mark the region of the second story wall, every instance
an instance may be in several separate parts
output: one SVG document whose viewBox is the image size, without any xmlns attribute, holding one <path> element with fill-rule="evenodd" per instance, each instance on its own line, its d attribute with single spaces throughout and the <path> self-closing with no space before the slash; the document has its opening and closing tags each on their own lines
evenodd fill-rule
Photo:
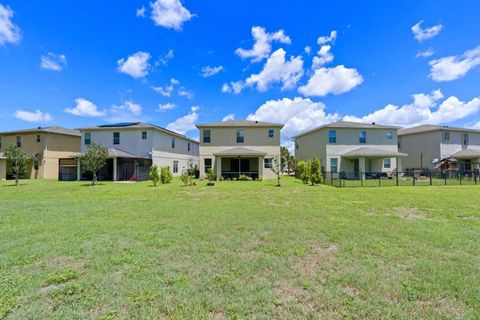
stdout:
<svg viewBox="0 0 480 320">
<path fill-rule="evenodd" d="M 199 155 L 199 145 L 198 143 L 188 139 L 180 137 L 176 135 L 170 134 L 156 130 L 154 130 L 153 148 L 155 151 L 173 153 L 194 156 L 194 157 Z"/>
<path fill-rule="evenodd" d="M 480 132 L 464 132 L 456 130 L 442 130 L 439 138 L 440 144 L 440 157 L 444 158 L 465 148 L 480 150 Z M 465 133 L 467 136 L 467 144 L 464 144 L 464 137 Z M 448 138 L 447 140 L 444 133 L 448 133 Z"/>
<path fill-rule="evenodd" d="M 276 127 L 268 128 L 270 127 L 227 127 L 223 128 L 215 127 L 203 127 L 199 129 L 200 133 L 200 146 L 205 147 L 211 146 L 214 147 L 222 146 L 235 147 L 246 146 L 244 147 L 253 146 L 280 146 L 280 128 Z M 244 136 L 243 143 L 237 142 L 237 133 L 239 130 L 243 130 Z M 205 130 L 210 130 L 210 143 L 204 143 L 204 137 Z M 269 137 L 269 130 L 273 130 L 273 137 Z"/>
<path fill-rule="evenodd" d="M 28 155 L 34 155 L 38 153 L 42 154 L 45 148 L 45 140 L 46 132 L 41 132 L 37 133 L 33 132 L 31 133 L 5 134 L 0 135 L 0 141 L 1 143 L 0 152 L 4 152 L 8 147 L 12 145 L 17 146 L 17 137 L 21 138 L 20 139 L 21 145 L 21 149 Z"/>
<path fill-rule="evenodd" d="M 143 129 L 136 129 L 114 128 L 111 130 L 82 130 L 81 149 L 82 153 L 86 152 L 88 145 L 85 144 L 85 138 L 86 134 L 90 133 L 91 142 L 97 143 L 107 148 L 115 148 L 137 155 L 147 157 L 149 156 L 152 150 L 153 142 L 153 130 Z M 114 145 L 114 132 L 120 133 L 119 143 Z M 142 131 L 147 133 L 146 139 L 142 139 Z"/>
</svg>

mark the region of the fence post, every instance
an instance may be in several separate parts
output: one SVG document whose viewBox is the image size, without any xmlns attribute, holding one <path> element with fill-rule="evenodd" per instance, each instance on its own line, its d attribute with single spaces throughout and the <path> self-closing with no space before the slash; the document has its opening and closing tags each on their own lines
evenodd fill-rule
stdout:
<svg viewBox="0 0 480 320">
<path fill-rule="evenodd" d="M 430 186 L 432 186 L 432 173 L 430 170 L 429 174 L 430 178 Z"/>
<path fill-rule="evenodd" d="M 414 187 L 416 183 L 415 178 L 415 171 L 413 174 L 412 180 L 412 184 Z"/>
<path fill-rule="evenodd" d="M 447 174 L 445 173 L 443 173 L 443 170 L 442 172 L 444 175 L 445 183 L 445 187 L 447 184 Z"/>
<path fill-rule="evenodd" d="M 379 187 L 381 187 L 381 174 L 379 174 Z"/>
<path fill-rule="evenodd" d="M 333 173 L 331 170 L 330 175 L 331 175 L 331 179 L 329 180 L 331 180 L 331 184 L 333 187 Z"/>
<path fill-rule="evenodd" d="M 360 170 L 360 175 L 361 187 L 363 187 L 363 174 Z"/>
<path fill-rule="evenodd" d="M 463 174 L 459 173 L 459 179 L 460 187 L 462 184 L 462 175 Z"/>
<path fill-rule="evenodd" d="M 396 186 L 399 186 L 399 177 L 398 170 L 396 170 Z"/>
</svg>

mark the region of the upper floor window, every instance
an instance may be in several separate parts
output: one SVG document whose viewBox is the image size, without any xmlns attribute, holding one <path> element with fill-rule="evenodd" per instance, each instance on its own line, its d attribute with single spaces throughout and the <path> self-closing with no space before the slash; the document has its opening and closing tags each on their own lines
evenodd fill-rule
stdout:
<svg viewBox="0 0 480 320">
<path fill-rule="evenodd" d="M 359 143 L 362 144 L 366 144 L 366 131 L 360 131 L 359 136 Z"/>
<path fill-rule="evenodd" d="M 269 129 L 268 132 L 268 136 L 269 138 L 273 138 L 274 136 L 274 129 Z"/>
<path fill-rule="evenodd" d="M 40 135 L 36 135 L 36 141 L 38 144 L 41 140 L 41 139 Z"/>
<path fill-rule="evenodd" d="M 120 132 L 114 132 L 113 135 L 113 144 L 116 145 L 120 144 Z"/>
<path fill-rule="evenodd" d="M 22 146 L 21 137 L 22 136 L 17 136 L 16 139 L 16 146 L 19 148 Z"/>
<path fill-rule="evenodd" d="M 448 132 L 444 132 L 443 135 L 443 141 L 448 142 L 450 139 L 450 133 Z"/>
<path fill-rule="evenodd" d="M 297 139 L 295 142 L 295 147 L 298 151 L 299 147 L 299 144 Z"/>
<path fill-rule="evenodd" d="M 237 143 L 244 143 L 244 130 L 242 129 L 238 129 L 236 135 L 236 139 Z"/>
<path fill-rule="evenodd" d="M 147 131 L 143 131 L 142 134 L 142 140 L 147 140 Z"/>
<path fill-rule="evenodd" d="M 91 134 L 90 132 L 86 132 L 84 135 L 84 144 L 86 145 L 90 145 L 91 143 Z"/>
<path fill-rule="evenodd" d="M 209 130 L 203 130 L 203 143 L 210 143 L 211 141 L 211 131 Z"/>
<path fill-rule="evenodd" d="M 387 140 L 393 140 L 393 133 L 394 132 L 391 131 L 387 132 Z"/>
<path fill-rule="evenodd" d="M 171 148 L 175 148 L 175 138 L 172 138 L 171 143 Z"/>
<path fill-rule="evenodd" d="M 0 136 L 0 150 L 2 147 L 2 141 Z"/>
<path fill-rule="evenodd" d="M 329 143 L 335 144 L 336 142 L 336 130 L 329 130 L 328 134 Z"/>
<path fill-rule="evenodd" d="M 466 134 L 462 134 L 462 146 L 467 147 L 469 144 L 469 138 L 468 134 L 464 133 Z"/>
<path fill-rule="evenodd" d="M 189 152 L 191 149 L 191 144 L 192 143 L 188 142 L 188 145 L 187 148 Z"/>
</svg>

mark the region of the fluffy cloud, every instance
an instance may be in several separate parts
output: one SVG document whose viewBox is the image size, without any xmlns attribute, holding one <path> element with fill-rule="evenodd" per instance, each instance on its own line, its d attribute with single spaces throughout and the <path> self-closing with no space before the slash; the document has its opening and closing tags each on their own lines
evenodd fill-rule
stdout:
<svg viewBox="0 0 480 320">
<path fill-rule="evenodd" d="M 331 45 L 322 45 L 320 49 L 317 53 L 317 56 L 314 57 L 312 61 L 312 67 L 313 69 L 317 69 L 326 64 L 332 61 L 333 61 L 334 57 L 332 53 L 330 52 L 331 48 Z"/>
<path fill-rule="evenodd" d="M 227 121 L 236 119 L 235 118 L 235 114 L 231 113 L 232 114 L 229 114 L 223 117 L 222 120 L 223 121 Z"/>
<path fill-rule="evenodd" d="M 52 121 L 52 117 L 49 113 L 45 113 L 37 109 L 37 110 L 33 112 L 29 111 L 21 110 L 17 110 L 14 115 L 17 119 L 19 119 L 23 121 L 34 123 L 38 122 L 42 122 L 43 123 Z"/>
<path fill-rule="evenodd" d="M 135 103 L 131 101 L 127 101 L 120 105 L 121 106 L 113 105 L 112 107 L 112 111 L 116 113 L 121 112 L 127 111 L 127 112 L 132 114 L 138 116 L 142 113 L 142 108 L 140 104 Z"/>
<path fill-rule="evenodd" d="M 58 72 L 63 70 L 67 65 L 67 60 L 65 55 L 64 54 L 60 54 L 48 53 L 47 55 L 43 55 L 41 58 L 40 68 L 48 70 Z"/>
<path fill-rule="evenodd" d="M 179 81 L 173 78 L 171 78 L 170 83 L 169 85 L 153 87 L 152 88 L 154 91 L 166 97 L 170 97 L 174 90 L 174 86 L 175 86 L 179 84 Z"/>
<path fill-rule="evenodd" d="M 136 16 L 139 17 L 145 17 L 146 8 L 143 5 L 142 7 L 136 10 Z"/>
<path fill-rule="evenodd" d="M 460 101 L 456 96 L 451 96 L 439 103 L 444 97 L 440 90 L 436 90 L 428 94 L 415 94 L 412 96 L 413 102 L 400 106 L 390 104 L 368 115 L 362 117 L 348 116 L 344 117 L 344 120 L 348 121 L 373 122 L 403 126 L 411 126 L 428 123 L 438 124 L 443 123 L 448 123 L 465 118 L 478 112 L 480 108 L 480 98 L 475 98 L 468 102 Z"/>
<path fill-rule="evenodd" d="M 323 45 L 329 43 L 334 43 L 337 37 L 337 32 L 336 30 L 332 30 L 329 36 L 321 36 L 317 39 L 317 43 L 320 45 Z"/>
<path fill-rule="evenodd" d="M 105 116 L 106 114 L 105 110 L 102 111 L 98 110 L 97 106 L 93 103 L 92 102 L 82 98 L 79 98 L 75 100 L 76 105 L 73 107 L 65 109 L 65 112 L 77 116 L 92 117 L 96 117 Z"/>
<path fill-rule="evenodd" d="M 20 42 L 21 35 L 19 27 L 12 22 L 12 18 L 14 14 L 13 10 L 8 7 L 4 6 L 0 3 L 0 45 L 3 45 L 7 43 L 11 43 L 15 44 Z"/>
<path fill-rule="evenodd" d="M 244 87 L 244 83 L 241 81 L 236 81 L 234 82 L 230 82 L 230 84 L 224 83 L 222 86 L 221 91 L 225 93 L 229 93 L 238 94 L 242 91 Z"/>
<path fill-rule="evenodd" d="M 173 49 L 169 49 L 167 53 L 162 56 L 157 60 L 155 64 L 156 66 L 167 65 L 170 60 L 174 58 L 174 51 Z"/>
<path fill-rule="evenodd" d="M 420 25 L 424 22 L 421 20 L 411 28 L 412 31 L 414 35 L 414 37 L 418 42 L 422 42 L 426 40 L 428 40 L 436 36 L 441 32 L 442 28 L 443 28 L 441 24 L 436 25 L 428 28 L 423 29 Z"/>
<path fill-rule="evenodd" d="M 176 106 L 174 103 L 166 103 L 164 104 L 159 104 L 158 106 L 158 110 L 160 111 L 164 111 L 171 110 L 177 107 Z"/>
<path fill-rule="evenodd" d="M 200 75 L 205 78 L 210 77 L 219 73 L 223 71 L 224 70 L 223 66 L 218 66 L 214 67 L 210 66 L 206 66 L 202 68 Z"/>
<path fill-rule="evenodd" d="M 148 73 L 150 66 L 149 61 L 150 57 L 151 57 L 149 53 L 140 51 L 124 59 L 124 58 L 117 61 L 118 71 L 129 75 L 136 79 L 145 77 Z"/>
<path fill-rule="evenodd" d="M 315 70 L 313 75 L 311 76 L 306 85 L 302 86 L 297 90 L 305 96 L 324 96 L 331 93 L 336 95 L 348 92 L 363 82 L 363 78 L 355 68 L 347 68 L 342 65 L 337 66 L 332 68 L 320 68 Z"/>
<path fill-rule="evenodd" d="M 190 112 L 186 115 L 179 118 L 172 122 L 167 125 L 167 129 L 182 134 L 184 134 L 189 131 L 196 129 L 195 124 L 197 121 L 199 116 L 197 112 L 200 108 L 197 106 L 192 106 Z"/>
<path fill-rule="evenodd" d="M 449 56 L 434 60 L 430 61 L 429 63 L 431 67 L 430 72 L 430 77 L 435 81 L 449 81 L 458 79 L 464 76 L 471 70 L 480 64 L 480 45 L 475 48 L 471 50 L 466 51 L 460 56 Z"/>
<path fill-rule="evenodd" d="M 189 90 L 184 87 L 180 87 L 182 88 L 179 88 L 178 93 L 179 96 L 186 97 L 188 99 L 193 99 L 194 95 L 193 91 Z"/>
<path fill-rule="evenodd" d="M 182 29 L 182 24 L 190 19 L 196 15 L 191 13 L 188 9 L 183 6 L 180 0 L 157 0 L 149 5 L 152 10 L 151 17 L 155 24 L 155 25 L 164 27 L 169 29 L 173 29 L 178 31 Z"/>
<path fill-rule="evenodd" d="M 421 57 L 423 58 L 432 56 L 435 52 L 434 51 L 432 48 L 430 48 L 424 51 L 418 52 L 416 56 L 417 58 Z"/>
<path fill-rule="evenodd" d="M 280 30 L 273 33 L 267 33 L 264 27 L 254 26 L 251 31 L 252 35 L 254 39 L 254 44 L 252 49 L 246 49 L 240 48 L 236 49 L 235 53 L 244 60 L 250 58 L 252 62 L 258 62 L 268 57 L 272 49 L 272 45 L 271 45 L 274 41 L 286 44 L 291 44 L 291 39 L 285 34 L 283 30 Z"/>
</svg>

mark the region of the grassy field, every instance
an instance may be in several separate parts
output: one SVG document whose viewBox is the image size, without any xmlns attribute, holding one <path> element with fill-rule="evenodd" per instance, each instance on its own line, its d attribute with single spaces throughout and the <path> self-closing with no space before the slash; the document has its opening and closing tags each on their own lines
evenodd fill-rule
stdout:
<svg viewBox="0 0 480 320">
<path fill-rule="evenodd" d="M 21 187 L 12 187 L 10 182 L 0 182 L 0 318 L 16 319 L 343 319 L 478 319 L 480 313 L 480 188 L 476 186 L 361 188 L 335 188 L 327 186 L 306 186 L 291 178 L 285 178 L 283 188 L 274 187 L 274 182 L 220 182 L 208 188 L 202 180 L 195 187 L 183 187 L 178 180 L 155 188 L 148 182 L 132 184 L 106 183 L 93 188 L 84 183 L 44 181 L 23 181 Z"/>
</svg>

